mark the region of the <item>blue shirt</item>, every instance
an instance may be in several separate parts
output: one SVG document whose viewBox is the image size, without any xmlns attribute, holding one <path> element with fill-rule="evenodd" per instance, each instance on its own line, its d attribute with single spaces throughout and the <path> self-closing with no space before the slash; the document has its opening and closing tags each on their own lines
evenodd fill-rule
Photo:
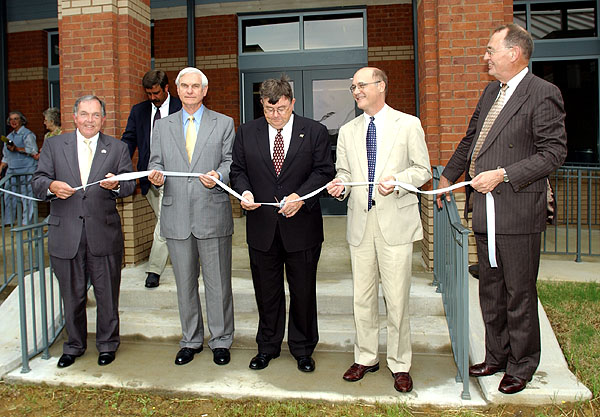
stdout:
<svg viewBox="0 0 600 417">
<path fill-rule="evenodd" d="M 203 113 L 204 109 L 204 105 L 202 104 L 198 110 L 192 115 L 194 118 L 194 124 L 196 128 L 196 134 L 198 134 L 198 132 Z M 186 137 L 186 133 L 188 125 L 190 122 L 188 119 L 190 115 L 190 114 L 185 111 L 182 107 L 183 136 L 184 138 Z"/>
</svg>

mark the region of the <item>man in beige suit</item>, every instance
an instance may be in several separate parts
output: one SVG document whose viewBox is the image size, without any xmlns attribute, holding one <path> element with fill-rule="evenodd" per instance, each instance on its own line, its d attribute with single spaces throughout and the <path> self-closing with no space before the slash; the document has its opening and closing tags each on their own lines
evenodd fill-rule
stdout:
<svg viewBox="0 0 600 417">
<path fill-rule="evenodd" d="M 393 109 L 385 103 L 388 86 L 388 76 L 380 69 L 366 67 L 356 72 L 350 88 L 358 106 L 364 113 L 340 128 L 337 148 L 336 177 L 328 187 L 329 194 L 340 199 L 348 198 L 348 212 L 347 237 L 350 247 L 353 275 L 355 328 L 356 326 L 355 362 L 342 377 L 352 383 L 363 378 L 365 373 L 379 370 L 378 347 L 379 333 L 378 286 L 380 278 L 387 309 L 387 364 L 394 377 L 394 388 L 400 392 L 412 391 L 413 383 L 409 373 L 412 358 L 408 303 L 410 289 L 413 242 L 423 238 L 417 196 L 401 188 L 386 184 L 386 181 L 401 181 L 419 188 L 431 178 L 430 162 L 421 124 L 418 118 Z M 353 187 L 341 185 L 340 182 L 360 182 L 377 181 L 378 185 Z"/>
</svg>

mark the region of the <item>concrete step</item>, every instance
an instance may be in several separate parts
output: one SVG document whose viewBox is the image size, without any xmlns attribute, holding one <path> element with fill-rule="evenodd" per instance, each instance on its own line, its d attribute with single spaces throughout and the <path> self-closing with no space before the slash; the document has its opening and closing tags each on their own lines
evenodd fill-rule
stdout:
<svg viewBox="0 0 600 417">
<path fill-rule="evenodd" d="M 142 308 L 171 309 L 177 311 L 178 307 L 175 281 L 170 265 L 162 275 L 159 287 L 150 290 L 144 287 L 145 274 L 139 272 L 137 268 L 127 268 L 123 270 L 120 294 L 120 306 L 124 308 Z M 352 314 L 352 280 L 347 278 L 348 273 L 319 273 L 320 277 L 317 283 L 317 301 L 319 314 Z M 441 295 L 436 293 L 435 287 L 431 286 L 431 274 L 412 277 L 411 292 L 409 303 L 410 314 L 420 316 L 444 316 L 444 311 Z M 236 312 L 257 312 L 253 285 L 250 276 L 250 271 L 236 270 L 233 273 L 232 284 L 234 299 L 234 307 Z M 381 312 L 385 311 L 385 305 L 380 287 L 379 307 Z M 199 284 L 199 291 L 202 303 L 204 303 L 204 287 L 201 278 Z M 287 306 L 289 307 L 289 294 L 286 285 L 286 294 L 288 294 Z M 90 298 L 93 303 L 93 292 L 90 292 Z"/>
<path fill-rule="evenodd" d="M 178 311 L 170 309 L 137 309 L 123 308 L 120 312 L 120 333 L 123 338 L 130 339 L 150 339 L 154 342 L 161 341 L 172 343 L 178 343 L 181 337 L 181 329 Z M 411 316 L 411 336 L 413 351 L 421 353 L 450 353 L 450 341 L 445 317 L 439 316 Z M 320 340 L 318 350 L 325 351 L 352 352 L 355 333 L 353 316 L 349 314 L 332 314 L 318 316 Z M 256 349 L 255 337 L 258 325 L 258 313 L 243 313 L 235 311 L 235 326 L 234 347 Z M 386 316 L 380 316 L 380 352 L 386 352 Z M 95 334 L 96 324 L 96 309 L 90 306 L 87 310 L 88 318 L 88 330 L 89 334 Z M 205 337 L 208 338 L 208 328 L 205 321 Z"/>
</svg>

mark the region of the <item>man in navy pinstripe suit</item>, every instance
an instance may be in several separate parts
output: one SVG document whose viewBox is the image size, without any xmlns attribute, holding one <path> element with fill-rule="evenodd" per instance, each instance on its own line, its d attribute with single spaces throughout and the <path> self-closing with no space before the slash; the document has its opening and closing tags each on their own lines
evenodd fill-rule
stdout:
<svg viewBox="0 0 600 417">
<path fill-rule="evenodd" d="M 470 366 L 470 376 L 481 377 L 505 371 L 498 390 L 509 395 L 523 390 L 531 379 L 539 363 L 541 350 L 536 283 L 539 264 L 541 233 L 545 227 L 547 208 L 547 176 L 562 164 L 567 154 L 564 104 L 558 87 L 530 73 L 527 66 L 533 50 L 533 41 L 529 33 L 517 25 L 509 24 L 495 30 L 487 46 L 484 58 L 488 65 L 488 73 L 497 79 L 486 86 L 468 126 L 467 132 L 448 163 L 440 180 L 440 188 L 445 187 L 465 173 L 467 179 L 473 181 L 466 193 L 473 203 L 473 230 L 475 234 L 480 268 L 479 295 L 486 333 L 485 337 L 486 353 L 484 362 Z M 498 266 L 492 269 L 488 257 L 485 196 L 489 191 L 493 193 L 496 216 L 496 254 Z M 484 128 L 485 123 L 501 95 L 503 105 L 496 118 Z M 484 138 L 475 148 L 482 129 Z"/>
</svg>

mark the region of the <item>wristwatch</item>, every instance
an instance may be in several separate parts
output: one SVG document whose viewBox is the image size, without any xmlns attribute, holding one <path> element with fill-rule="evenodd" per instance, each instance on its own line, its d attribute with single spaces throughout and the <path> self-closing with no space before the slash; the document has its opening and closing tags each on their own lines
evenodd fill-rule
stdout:
<svg viewBox="0 0 600 417">
<path fill-rule="evenodd" d="M 509 179 L 506 171 L 503 167 L 502 169 L 503 173 L 503 182 L 508 183 L 509 181 Z"/>
</svg>

